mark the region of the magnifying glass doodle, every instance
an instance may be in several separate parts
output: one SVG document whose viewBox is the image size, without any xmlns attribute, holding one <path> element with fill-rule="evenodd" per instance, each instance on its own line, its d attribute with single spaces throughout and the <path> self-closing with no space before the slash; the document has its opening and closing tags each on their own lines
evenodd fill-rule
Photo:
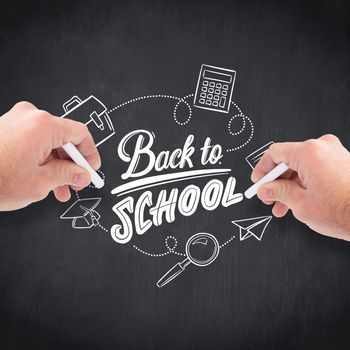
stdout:
<svg viewBox="0 0 350 350">
<path fill-rule="evenodd" d="M 165 274 L 162 277 L 156 284 L 160 288 L 164 286 L 184 271 L 188 265 L 193 264 L 200 267 L 209 265 L 216 259 L 219 253 L 220 246 L 216 238 L 212 234 L 206 233 L 197 233 L 190 237 L 186 244 L 185 250 L 187 258 L 180 262 L 175 265 Z"/>
</svg>

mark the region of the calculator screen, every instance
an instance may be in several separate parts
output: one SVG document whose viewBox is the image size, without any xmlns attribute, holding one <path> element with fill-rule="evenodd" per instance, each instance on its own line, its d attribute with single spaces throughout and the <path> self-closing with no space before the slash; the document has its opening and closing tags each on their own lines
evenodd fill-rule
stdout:
<svg viewBox="0 0 350 350">
<path fill-rule="evenodd" d="M 230 83 L 232 79 L 232 75 L 225 74 L 209 70 L 204 70 L 204 72 L 203 77 L 212 80 L 222 81 L 225 82 Z"/>
</svg>

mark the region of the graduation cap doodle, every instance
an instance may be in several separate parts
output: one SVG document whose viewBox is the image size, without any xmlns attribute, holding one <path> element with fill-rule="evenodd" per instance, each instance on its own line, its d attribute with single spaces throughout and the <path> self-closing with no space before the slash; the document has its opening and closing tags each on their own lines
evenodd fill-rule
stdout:
<svg viewBox="0 0 350 350">
<path fill-rule="evenodd" d="M 70 206 L 60 217 L 60 219 L 72 219 L 72 227 L 76 229 L 86 229 L 90 228 L 94 226 L 98 226 L 99 224 L 100 215 L 95 209 L 101 201 L 101 198 L 87 198 L 83 199 L 79 199 Z"/>
<path fill-rule="evenodd" d="M 239 227 L 240 239 L 242 241 L 252 236 L 256 238 L 257 240 L 261 241 L 263 235 L 267 226 L 271 220 L 273 216 L 260 216 L 262 217 L 257 217 L 251 218 L 232 221 L 232 223 L 238 227 Z"/>
</svg>

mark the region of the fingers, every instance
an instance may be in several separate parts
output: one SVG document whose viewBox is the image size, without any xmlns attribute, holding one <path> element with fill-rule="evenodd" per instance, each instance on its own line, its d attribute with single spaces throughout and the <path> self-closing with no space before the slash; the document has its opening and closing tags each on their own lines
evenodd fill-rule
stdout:
<svg viewBox="0 0 350 350">
<path fill-rule="evenodd" d="M 254 183 L 261 179 L 264 176 L 270 171 L 268 169 L 266 172 L 261 169 L 261 168 L 256 166 L 252 173 L 251 174 L 251 179 Z M 293 170 L 289 169 L 287 171 L 280 176 L 280 178 L 288 179 L 293 178 L 296 174 Z M 274 164 L 271 169 L 272 170 L 276 165 Z"/>
<path fill-rule="evenodd" d="M 92 167 L 96 170 L 101 167 L 101 159 L 98 150 L 88 129 L 85 124 L 72 120 L 63 118 L 55 117 L 46 112 L 42 111 L 41 118 L 44 118 L 49 128 L 48 133 L 50 140 L 52 149 L 57 149 L 56 152 L 59 158 L 65 159 L 69 159 L 69 158 L 61 147 L 68 142 L 72 142 L 86 159 Z"/>
<path fill-rule="evenodd" d="M 341 142 L 338 137 L 332 134 L 327 134 L 322 136 L 318 139 L 329 144 L 339 146 L 343 146 Z"/>
<path fill-rule="evenodd" d="M 271 170 L 278 164 L 283 162 L 287 164 L 292 171 L 297 171 L 299 161 L 302 155 L 301 148 L 302 143 L 298 142 L 287 142 L 283 143 L 276 143 L 272 144 L 268 150 L 264 154 L 254 169 L 251 175 L 251 179 L 255 182 Z"/>
<path fill-rule="evenodd" d="M 286 205 L 282 203 L 277 201 L 274 206 L 272 210 L 272 212 L 274 216 L 279 218 L 285 216 L 287 213 L 289 209 Z"/>
<path fill-rule="evenodd" d="M 40 176 L 44 185 L 51 190 L 51 189 L 55 189 L 66 185 L 70 185 L 82 188 L 88 186 L 91 180 L 88 172 L 70 160 L 53 159 L 42 165 L 40 170 L 41 172 Z M 68 190 L 60 189 L 54 192 L 62 195 L 63 197 L 67 197 L 63 194 L 68 192 L 66 191 Z"/>
<path fill-rule="evenodd" d="M 260 187 L 257 194 L 259 198 L 264 202 L 278 201 L 285 205 L 288 208 L 292 209 L 298 206 L 303 199 L 304 199 L 305 191 L 298 183 L 292 180 L 279 179 L 264 185 Z M 282 208 L 278 204 L 276 211 L 278 213 L 283 213 Z"/>
<path fill-rule="evenodd" d="M 331 134 L 326 134 L 317 139 L 311 139 L 304 142 L 296 142 L 274 143 L 270 147 L 264 154 L 253 170 L 251 178 L 254 183 L 264 176 L 278 164 L 282 162 L 286 163 L 291 170 L 282 176 L 282 178 L 289 178 L 293 171 L 298 171 L 301 157 L 311 153 L 318 147 L 320 141 L 338 146 L 342 144 L 337 137 Z"/>
<path fill-rule="evenodd" d="M 101 161 L 99 153 L 91 135 L 85 124 L 73 120 L 56 117 L 45 111 L 39 110 L 31 103 L 23 101 L 14 105 L 13 110 L 23 113 L 30 118 L 34 129 L 41 128 L 43 129 L 42 137 L 46 137 L 46 142 L 49 143 L 52 149 L 58 149 L 62 147 L 65 142 L 72 142 L 96 171 L 101 165 Z M 63 151 L 59 151 L 61 159 L 63 157 Z"/>
<path fill-rule="evenodd" d="M 57 200 L 61 202 L 67 202 L 71 197 L 71 193 L 70 188 L 75 191 L 79 191 L 83 189 L 83 187 L 74 186 L 64 185 L 65 186 L 60 186 L 53 189 L 54 194 Z"/>
<path fill-rule="evenodd" d="M 64 148 L 59 148 L 55 150 L 54 149 L 55 156 L 53 157 L 65 160 L 70 160 L 70 158 L 67 154 L 63 149 Z M 83 189 L 83 187 L 75 186 L 72 185 L 71 188 L 72 189 L 76 191 L 79 191 Z M 89 158 L 88 161 L 89 163 Z"/>
<path fill-rule="evenodd" d="M 304 142 L 295 142 L 275 143 L 271 145 L 269 149 L 265 152 L 263 156 L 257 164 L 252 173 L 251 178 L 253 182 L 257 181 L 276 166 L 278 164 L 282 162 L 286 163 L 292 171 L 298 171 L 298 167 L 301 158 L 306 152 L 310 153 L 315 149 L 315 145 L 320 141 L 335 145 L 341 145 L 340 140 L 335 135 L 329 134 L 321 136 L 318 140 L 312 139 L 308 140 Z M 288 178 L 288 175 L 284 175 L 283 178 Z"/>
<path fill-rule="evenodd" d="M 64 148 L 57 148 L 56 151 L 57 158 L 64 159 L 70 159 L 70 158 L 67 153 L 62 149 Z"/>
<path fill-rule="evenodd" d="M 67 202 L 71 197 L 71 195 L 70 190 L 68 185 L 64 185 L 66 186 L 61 186 L 57 187 L 53 190 L 54 192 L 54 194 L 57 200 L 61 202 Z"/>
<path fill-rule="evenodd" d="M 58 135 L 56 142 L 53 146 L 53 148 L 60 148 L 64 143 L 68 142 L 72 142 L 78 149 L 96 171 L 101 165 L 101 161 L 99 153 L 91 135 L 86 126 L 82 123 L 67 119 L 54 117 L 54 121 Z M 63 150 L 58 151 L 60 157 L 64 157 L 63 154 Z"/>
<path fill-rule="evenodd" d="M 262 158 L 259 161 L 256 165 L 251 174 L 251 179 L 253 182 L 257 182 L 258 180 L 264 176 L 272 169 L 277 165 L 275 164 L 270 156 L 266 156 L 266 151 Z"/>
<path fill-rule="evenodd" d="M 21 112 L 34 110 L 38 110 L 37 109 L 32 103 L 26 101 L 23 101 L 16 103 L 12 108 L 11 110 Z"/>
</svg>

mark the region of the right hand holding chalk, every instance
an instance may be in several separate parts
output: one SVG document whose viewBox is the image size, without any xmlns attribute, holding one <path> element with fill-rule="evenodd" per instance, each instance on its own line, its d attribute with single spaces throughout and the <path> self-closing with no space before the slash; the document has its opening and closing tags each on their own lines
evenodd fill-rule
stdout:
<svg viewBox="0 0 350 350">
<path fill-rule="evenodd" d="M 257 194 L 260 200 L 269 205 L 274 204 L 272 211 L 276 217 L 284 217 L 290 208 L 295 217 L 315 231 L 325 235 L 343 239 L 350 240 L 350 153 L 341 143 L 338 138 L 332 135 L 325 135 L 317 139 L 313 139 L 301 142 L 274 143 L 265 153 L 254 169 L 251 176 L 253 182 L 257 182 L 261 178 L 278 164 L 284 162 L 291 168 L 279 179 L 261 186 Z"/>
</svg>

